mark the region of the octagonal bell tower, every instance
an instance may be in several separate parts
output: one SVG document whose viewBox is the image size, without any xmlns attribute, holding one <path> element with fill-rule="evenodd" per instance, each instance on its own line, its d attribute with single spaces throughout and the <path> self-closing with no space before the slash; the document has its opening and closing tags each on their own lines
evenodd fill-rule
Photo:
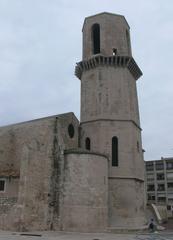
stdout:
<svg viewBox="0 0 173 240">
<path fill-rule="evenodd" d="M 141 131 L 139 116 L 136 82 L 142 73 L 132 56 L 131 47 L 129 26 L 124 16 L 108 13 L 101 13 L 87 18 L 86 17 L 83 28 L 83 58 L 81 62 L 77 63 L 75 74 L 81 81 L 81 131 L 80 144 L 83 149 L 96 152 L 107 155 L 109 159 L 109 167 L 108 180 L 109 184 L 108 199 L 109 218 L 108 227 L 137 227 L 145 224 L 144 209 L 145 202 L 144 199 L 144 166 L 142 154 Z M 96 176 L 102 173 L 96 172 Z"/>
</svg>

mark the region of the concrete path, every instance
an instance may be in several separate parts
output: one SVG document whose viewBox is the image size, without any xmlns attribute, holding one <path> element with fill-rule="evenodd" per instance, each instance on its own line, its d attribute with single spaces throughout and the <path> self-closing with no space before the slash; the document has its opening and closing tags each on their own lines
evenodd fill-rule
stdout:
<svg viewBox="0 0 173 240">
<path fill-rule="evenodd" d="M 147 234 L 134 234 L 136 233 L 130 234 L 122 234 L 102 233 L 77 233 L 47 232 L 43 232 L 25 233 L 5 232 L 1 231 L 0 234 L 0 240 L 173 240 L 173 232 L 166 232 Z M 30 236 L 28 235 L 24 235 L 26 234 L 30 234 Z M 36 236 L 33 235 L 35 234 Z"/>
</svg>

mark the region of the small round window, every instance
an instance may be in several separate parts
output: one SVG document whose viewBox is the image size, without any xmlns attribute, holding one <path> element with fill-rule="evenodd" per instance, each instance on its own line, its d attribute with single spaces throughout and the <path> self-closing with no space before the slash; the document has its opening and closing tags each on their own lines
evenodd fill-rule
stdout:
<svg viewBox="0 0 173 240">
<path fill-rule="evenodd" d="M 72 138 L 74 137 L 75 129 L 74 131 L 74 126 L 71 124 L 69 124 L 68 129 L 68 133 L 71 139 Z"/>
</svg>

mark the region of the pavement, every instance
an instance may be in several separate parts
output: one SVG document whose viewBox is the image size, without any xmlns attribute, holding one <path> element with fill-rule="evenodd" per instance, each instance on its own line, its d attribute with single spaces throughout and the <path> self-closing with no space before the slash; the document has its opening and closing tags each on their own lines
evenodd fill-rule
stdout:
<svg viewBox="0 0 173 240">
<path fill-rule="evenodd" d="M 129 233 L 125 234 L 107 233 L 77 233 L 57 232 L 29 232 L 25 233 L 15 232 L 10 232 L 0 231 L 0 240 L 173 240 L 173 231 L 167 231 L 152 233 Z"/>
</svg>

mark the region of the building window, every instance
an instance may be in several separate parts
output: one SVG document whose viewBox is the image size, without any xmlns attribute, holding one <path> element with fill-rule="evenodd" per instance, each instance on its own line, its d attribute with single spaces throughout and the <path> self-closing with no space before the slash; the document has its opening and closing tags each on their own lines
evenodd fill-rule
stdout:
<svg viewBox="0 0 173 240">
<path fill-rule="evenodd" d="M 153 181 L 154 179 L 154 174 L 147 174 L 147 180 L 149 181 Z"/>
<path fill-rule="evenodd" d="M 151 184 L 147 186 L 147 191 L 155 191 L 155 187 L 154 184 Z"/>
<path fill-rule="evenodd" d="M 75 129 L 74 131 L 74 126 L 71 124 L 69 124 L 68 129 L 68 133 L 71 139 L 72 138 L 74 137 Z"/>
<path fill-rule="evenodd" d="M 158 202 L 166 202 L 166 197 L 159 196 L 158 198 Z"/>
<path fill-rule="evenodd" d="M 163 170 L 164 169 L 164 165 L 163 162 L 157 162 L 156 165 L 156 170 Z"/>
<path fill-rule="evenodd" d="M 168 170 L 169 170 L 173 169 L 173 162 L 168 162 L 166 163 L 167 169 Z"/>
<path fill-rule="evenodd" d="M 167 205 L 167 210 L 171 210 L 171 206 L 169 205 Z"/>
<path fill-rule="evenodd" d="M 173 182 L 168 182 L 167 185 L 168 189 L 173 189 Z"/>
<path fill-rule="evenodd" d="M 152 200 L 150 201 L 154 200 L 153 201 L 155 200 L 155 196 L 153 195 L 148 194 L 148 200 Z"/>
<path fill-rule="evenodd" d="M 2 180 L 1 178 L 0 183 L 0 192 L 4 192 L 5 190 L 5 180 Z"/>
<path fill-rule="evenodd" d="M 168 173 L 167 171 L 167 179 L 171 180 L 172 182 L 173 178 L 173 173 L 172 172 Z"/>
<path fill-rule="evenodd" d="M 158 191 L 165 191 L 165 185 L 163 184 L 158 184 L 157 192 Z"/>
<path fill-rule="evenodd" d="M 164 180 L 164 173 L 157 173 L 157 180 Z"/>
<path fill-rule="evenodd" d="M 100 53 L 100 25 L 98 24 L 94 24 L 92 27 L 92 35 L 93 49 L 93 54 L 97 54 Z"/>
<path fill-rule="evenodd" d="M 85 148 L 88 150 L 90 150 L 91 144 L 90 138 L 87 137 L 85 140 Z"/>
<path fill-rule="evenodd" d="M 173 197 L 169 197 L 168 195 L 168 201 L 172 203 L 173 201 Z"/>
<path fill-rule="evenodd" d="M 149 171 L 153 171 L 154 170 L 154 166 L 152 162 L 146 162 L 146 170 Z"/>
<path fill-rule="evenodd" d="M 118 166 L 118 139 L 115 135 L 112 139 L 112 166 Z"/>
</svg>

